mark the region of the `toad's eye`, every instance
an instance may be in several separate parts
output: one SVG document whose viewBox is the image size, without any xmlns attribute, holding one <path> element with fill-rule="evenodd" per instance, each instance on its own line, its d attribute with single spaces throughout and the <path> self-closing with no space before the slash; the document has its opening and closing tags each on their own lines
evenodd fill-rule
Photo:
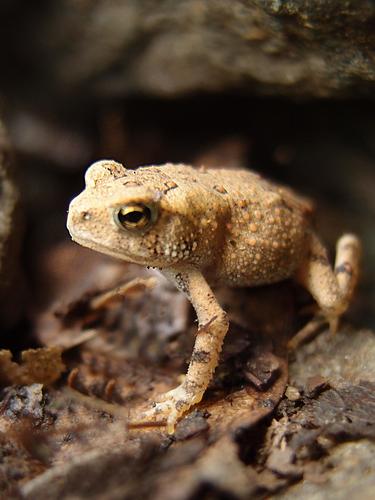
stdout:
<svg viewBox="0 0 375 500">
<path fill-rule="evenodd" d="M 114 219 L 117 225 L 123 229 L 132 230 L 145 230 L 150 224 L 156 220 L 156 212 L 155 208 L 142 204 L 130 204 L 119 208 L 114 211 Z"/>
</svg>

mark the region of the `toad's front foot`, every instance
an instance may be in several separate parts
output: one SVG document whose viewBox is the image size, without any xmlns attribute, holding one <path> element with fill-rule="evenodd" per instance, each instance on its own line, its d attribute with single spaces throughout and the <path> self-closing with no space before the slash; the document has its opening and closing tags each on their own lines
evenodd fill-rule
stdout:
<svg viewBox="0 0 375 500">
<path fill-rule="evenodd" d="M 188 390 L 184 384 L 181 385 L 170 391 L 164 394 L 160 398 L 160 402 L 156 403 L 153 408 L 143 413 L 142 417 L 145 421 L 156 422 L 154 423 L 164 422 L 167 428 L 167 432 L 171 434 L 173 433 L 176 424 L 186 411 L 188 411 L 191 406 L 197 403 L 202 399 L 203 393 L 194 393 Z"/>
</svg>

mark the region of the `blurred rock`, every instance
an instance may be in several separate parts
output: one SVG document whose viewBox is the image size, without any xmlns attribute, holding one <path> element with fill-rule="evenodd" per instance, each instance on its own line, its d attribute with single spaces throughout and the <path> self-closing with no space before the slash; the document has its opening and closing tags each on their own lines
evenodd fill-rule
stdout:
<svg viewBox="0 0 375 500">
<path fill-rule="evenodd" d="M 70 128 L 61 123 L 55 118 L 55 120 L 34 114 L 26 110 L 15 109 L 12 106 L 12 111 L 7 121 L 7 127 L 12 140 L 12 144 L 17 154 L 40 162 L 41 161 L 68 170 L 76 167 L 76 165 L 84 165 L 90 163 L 91 145 L 88 139 L 84 136 L 80 130 L 76 130 L 70 123 Z"/>
<path fill-rule="evenodd" d="M 78 91 L 86 96 L 122 96 L 132 93 L 173 96 L 200 91 L 217 91 L 240 88 L 264 94 L 303 96 L 331 96 L 370 95 L 375 77 L 375 67 L 372 55 L 375 44 L 375 33 L 373 29 L 375 6 L 372 1 L 343 2 L 339 0 L 312 1 L 300 0 L 255 0 L 251 2 L 219 0 L 215 2 L 177 0 L 173 2 L 166 0 L 154 3 L 143 0 L 101 1 L 93 2 L 62 0 L 41 2 L 38 9 L 19 1 L 4 2 L 0 11 L 5 28 L 3 34 L 8 59 L 12 61 L 12 71 L 1 78 L 14 80 L 17 74 L 22 85 L 25 78 L 32 79 L 25 92 L 35 91 L 41 97 L 57 92 L 70 94 Z"/>
<path fill-rule="evenodd" d="M 295 355 L 295 360 L 290 367 L 290 383 L 296 386 L 310 389 L 311 378 L 318 375 L 323 377 L 332 385 L 339 387 L 346 383 L 359 384 L 363 381 L 375 382 L 375 333 L 369 330 L 355 330 L 347 328 L 343 328 L 338 335 L 331 336 L 326 332 L 322 334 L 311 343 L 298 349 Z"/>
<path fill-rule="evenodd" d="M 19 245 L 22 229 L 17 212 L 18 207 L 19 195 L 10 171 L 10 148 L 3 125 L 0 120 L 0 322 L 1 326 L 7 328 L 13 325 L 20 316 L 22 309 L 22 297 L 24 288 L 24 284 L 20 276 L 19 263 Z"/>
<path fill-rule="evenodd" d="M 290 365 L 290 382 L 306 391 L 304 400 L 289 411 L 286 407 L 281 411 L 282 417 L 275 425 L 279 430 L 279 442 L 286 443 L 295 453 L 304 470 L 304 480 L 273 496 L 281 500 L 303 498 L 307 500 L 322 500 L 328 498 L 336 498 L 341 500 L 355 498 L 367 499 L 374 498 L 375 486 L 373 470 L 375 451 L 373 440 L 374 427 L 374 382 L 375 378 L 374 363 L 375 336 L 372 331 L 343 329 L 335 336 L 329 337 L 326 332 L 309 344 L 300 348 L 295 354 L 295 359 Z M 317 383 L 327 380 L 320 395 L 313 395 L 310 391 L 313 380 Z"/>
<path fill-rule="evenodd" d="M 306 500 L 324 500 L 330 498 L 340 500 L 349 500 L 355 498 L 366 500 L 374 499 L 375 491 L 374 466 L 375 446 L 373 442 L 367 440 L 363 440 L 358 442 L 352 442 L 344 443 L 335 448 L 328 457 L 323 458 L 322 463 L 323 467 L 329 471 L 325 473 L 318 473 L 309 477 L 293 486 L 285 492 L 272 497 L 273 499 L 288 500 L 295 500 L 303 498 Z"/>
</svg>

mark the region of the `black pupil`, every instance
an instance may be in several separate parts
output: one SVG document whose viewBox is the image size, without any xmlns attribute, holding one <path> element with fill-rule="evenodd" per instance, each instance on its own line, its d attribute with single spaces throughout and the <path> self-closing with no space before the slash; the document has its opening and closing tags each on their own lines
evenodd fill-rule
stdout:
<svg viewBox="0 0 375 500">
<path fill-rule="evenodd" d="M 134 211 L 127 213 L 124 217 L 124 219 L 128 222 L 133 223 L 137 223 L 144 217 L 144 213 L 140 211 Z"/>
<path fill-rule="evenodd" d="M 146 207 L 144 207 L 138 210 L 135 209 L 125 214 L 124 214 L 120 211 L 118 215 L 119 220 L 121 223 L 136 224 L 145 219 L 149 220 L 151 215 L 150 211 L 151 210 Z"/>
</svg>

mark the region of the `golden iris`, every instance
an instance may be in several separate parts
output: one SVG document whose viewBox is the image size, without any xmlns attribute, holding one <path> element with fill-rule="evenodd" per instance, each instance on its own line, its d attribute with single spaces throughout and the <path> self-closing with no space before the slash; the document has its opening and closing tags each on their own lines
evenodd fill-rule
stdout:
<svg viewBox="0 0 375 500">
<path fill-rule="evenodd" d="M 154 210 L 150 207 L 146 205 L 137 203 L 127 205 L 118 209 L 114 213 L 114 218 L 116 223 L 122 228 L 129 230 L 142 230 L 146 229 L 155 218 Z"/>
</svg>

